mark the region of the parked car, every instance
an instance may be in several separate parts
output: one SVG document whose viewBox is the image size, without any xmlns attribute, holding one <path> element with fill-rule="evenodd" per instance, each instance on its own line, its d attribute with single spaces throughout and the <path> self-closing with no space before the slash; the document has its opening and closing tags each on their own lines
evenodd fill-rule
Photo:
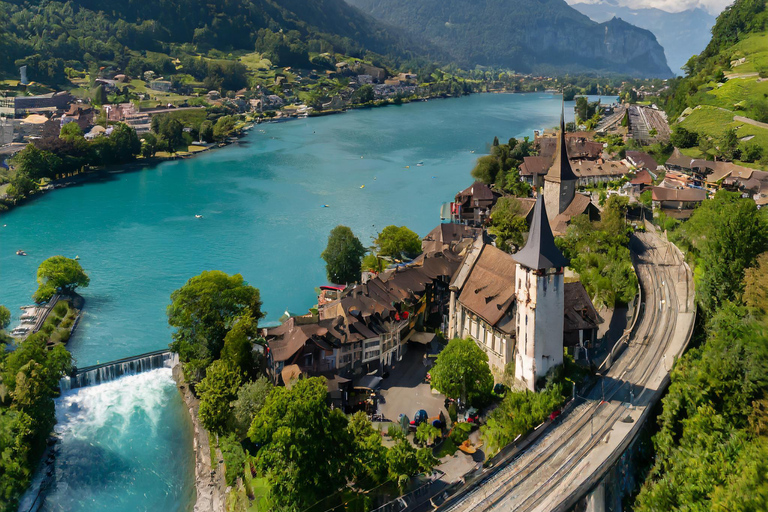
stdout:
<svg viewBox="0 0 768 512">
<path fill-rule="evenodd" d="M 551 421 L 555 419 L 561 414 L 561 410 L 559 409 L 557 409 L 550 414 L 549 419 Z"/>
</svg>

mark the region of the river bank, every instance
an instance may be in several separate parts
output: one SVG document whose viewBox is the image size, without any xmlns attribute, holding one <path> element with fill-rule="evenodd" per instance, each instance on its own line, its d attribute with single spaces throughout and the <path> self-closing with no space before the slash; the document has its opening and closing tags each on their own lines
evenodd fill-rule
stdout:
<svg viewBox="0 0 768 512">
<path fill-rule="evenodd" d="M 193 449 L 195 462 L 194 466 L 196 497 L 194 512 L 224 512 L 226 505 L 226 494 L 225 469 L 220 451 L 216 447 L 216 461 L 212 460 L 211 441 L 209 433 L 201 424 L 198 417 L 199 399 L 195 397 L 184 377 L 181 364 L 177 363 L 172 370 L 172 375 L 189 415 L 194 430 Z"/>
</svg>

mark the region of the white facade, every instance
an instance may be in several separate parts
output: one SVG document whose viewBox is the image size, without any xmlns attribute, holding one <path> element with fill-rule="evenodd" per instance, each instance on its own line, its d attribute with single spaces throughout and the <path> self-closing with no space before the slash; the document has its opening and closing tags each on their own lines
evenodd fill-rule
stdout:
<svg viewBox="0 0 768 512">
<path fill-rule="evenodd" d="M 563 272 L 556 269 L 532 270 L 518 264 L 516 268 L 516 279 L 515 288 L 517 307 L 517 354 L 515 362 L 515 379 L 533 392 L 538 378 L 546 375 L 549 370 L 563 363 L 564 297 L 564 287 Z"/>
</svg>

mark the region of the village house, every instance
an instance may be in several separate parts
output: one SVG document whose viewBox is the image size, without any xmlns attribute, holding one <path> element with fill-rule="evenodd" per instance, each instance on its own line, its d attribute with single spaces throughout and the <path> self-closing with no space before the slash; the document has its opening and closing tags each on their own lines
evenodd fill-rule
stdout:
<svg viewBox="0 0 768 512">
<path fill-rule="evenodd" d="M 639 170 L 643 169 L 651 171 L 656 171 L 658 165 L 653 157 L 647 153 L 638 151 L 626 151 L 626 162 L 635 169 Z"/>
<path fill-rule="evenodd" d="M 694 159 L 683 154 L 678 148 L 674 148 L 672 153 L 665 163 L 665 167 L 669 170 L 685 171 L 690 172 L 692 169 L 692 163 Z"/>
<path fill-rule="evenodd" d="M 489 218 L 491 210 L 501 195 L 482 182 L 476 181 L 473 185 L 455 195 L 455 200 L 451 207 L 453 220 L 459 223 L 463 223 L 473 226 L 483 226 Z"/>
<path fill-rule="evenodd" d="M 603 144 L 590 140 L 588 132 L 566 132 L 565 137 L 567 145 L 567 152 L 571 159 L 596 160 L 602 157 L 603 149 Z M 556 132 L 545 131 L 541 136 L 537 136 L 534 141 L 534 145 L 538 148 L 539 155 L 549 160 L 550 164 L 554 158 L 557 151 L 559 136 Z"/>
<path fill-rule="evenodd" d="M 652 199 L 654 209 L 658 209 L 665 210 L 667 214 L 672 214 L 675 218 L 682 219 L 688 218 L 694 208 L 707 198 L 707 192 L 699 188 L 684 188 L 652 187 Z"/>
<path fill-rule="evenodd" d="M 627 175 L 630 170 L 622 162 L 614 161 L 605 161 L 598 159 L 597 161 L 581 160 L 571 160 L 571 168 L 578 178 L 578 187 L 586 187 L 618 180 Z"/>
<path fill-rule="evenodd" d="M 543 187 L 544 178 L 552 164 L 552 159 L 542 156 L 527 156 L 519 167 L 518 170 L 522 180 L 530 185 L 535 191 Z"/>
</svg>

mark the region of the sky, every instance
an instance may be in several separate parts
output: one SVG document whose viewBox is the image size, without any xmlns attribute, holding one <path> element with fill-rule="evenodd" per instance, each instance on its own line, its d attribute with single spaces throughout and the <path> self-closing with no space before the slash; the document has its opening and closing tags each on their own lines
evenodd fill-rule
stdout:
<svg viewBox="0 0 768 512">
<path fill-rule="evenodd" d="M 718 15 L 726 6 L 731 4 L 734 0 L 610 0 L 606 2 L 605 0 L 567 0 L 568 4 L 583 3 L 610 3 L 632 8 L 636 9 L 653 7 L 670 12 L 678 12 L 699 7 L 703 8 L 713 15 Z"/>
</svg>

